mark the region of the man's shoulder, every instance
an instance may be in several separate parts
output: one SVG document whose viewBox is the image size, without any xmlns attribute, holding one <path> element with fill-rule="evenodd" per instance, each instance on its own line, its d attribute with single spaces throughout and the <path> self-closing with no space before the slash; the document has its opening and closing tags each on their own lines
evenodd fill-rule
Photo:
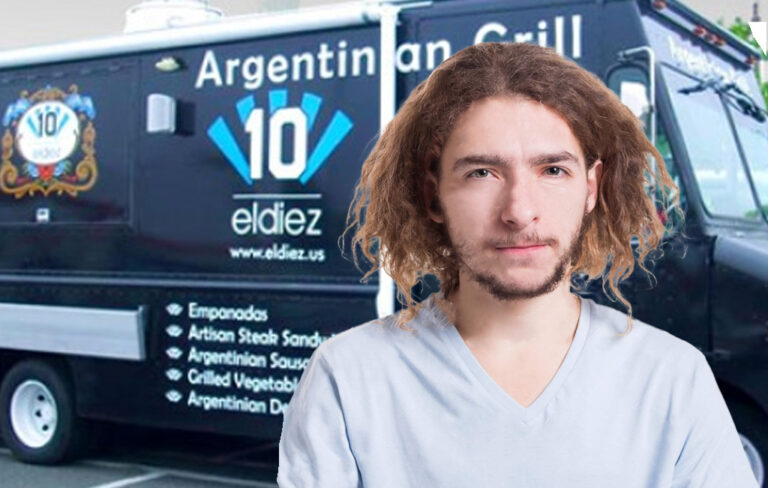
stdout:
<svg viewBox="0 0 768 488">
<path fill-rule="evenodd" d="M 690 395 L 693 379 L 702 375 L 711 374 L 707 360 L 702 352 L 692 344 L 662 329 L 633 316 L 631 329 L 626 335 L 620 335 L 627 328 L 627 314 L 610 306 L 594 304 L 590 337 L 586 344 L 589 350 L 587 354 L 590 373 L 604 375 L 604 382 L 614 393 L 626 398 L 646 402 L 662 417 L 669 415 L 677 416 L 690 407 L 686 397 Z"/>
<path fill-rule="evenodd" d="M 337 333 L 320 344 L 316 350 L 318 354 L 324 357 L 327 362 L 334 364 L 347 364 L 361 360 L 375 360 L 396 352 L 401 349 L 417 342 L 425 327 L 428 322 L 424 318 L 425 309 L 421 309 L 413 320 L 406 322 L 403 326 L 413 330 L 407 330 L 397 325 L 397 320 L 403 312 L 401 311 L 382 317 L 376 318 L 349 328 Z"/>
<path fill-rule="evenodd" d="M 355 348 L 366 345 L 374 345 L 379 344 L 381 339 L 387 335 L 387 331 L 392 325 L 395 315 L 393 314 L 383 317 L 375 318 L 363 323 L 353 326 L 335 334 L 323 342 L 318 348 L 329 354 L 337 351 L 341 349 Z"/>
<path fill-rule="evenodd" d="M 620 335 L 627 330 L 628 314 L 612 307 L 591 300 L 593 313 L 591 327 L 597 343 L 609 348 L 615 348 L 628 354 L 637 360 L 646 360 L 652 365 L 658 365 L 658 361 L 673 359 L 675 364 L 681 365 L 686 362 L 689 366 L 703 358 L 703 353 L 692 344 L 663 329 L 632 316 L 632 329 L 624 336 Z"/>
</svg>

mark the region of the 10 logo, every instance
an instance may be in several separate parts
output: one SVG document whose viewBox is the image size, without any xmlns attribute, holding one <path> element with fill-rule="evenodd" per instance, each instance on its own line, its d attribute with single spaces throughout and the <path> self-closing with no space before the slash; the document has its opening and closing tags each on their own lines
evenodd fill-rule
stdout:
<svg viewBox="0 0 768 488">
<path fill-rule="evenodd" d="M 297 180 L 304 186 L 327 160 L 330 155 L 347 136 L 353 127 L 353 123 L 343 111 L 337 109 L 310 153 L 308 145 L 309 134 L 313 129 L 323 101 L 321 96 L 305 92 L 302 96 L 300 106 L 291 107 L 287 106 L 288 90 L 270 90 L 269 95 L 269 114 L 265 113 L 265 109 L 256 107 L 254 97 L 250 95 L 239 100 L 235 105 L 241 123 L 246 133 L 250 134 L 249 158 L 247 160 L 226 120 L 220 116 L 208 127 L 208 135 L 247 185 L 253 185 L 254 181 L 262 179 L 264 175 L 264 139 L 268 136 L 267 169 L 274 178 L 281 180 Z M 292 157 L 290 161 L 283 160 L 283 149 L 286 142 L 292 145 Z M 293 127 L 292 140 L 284 141 L 284 129 L 289 126 Z"/>
</svg>

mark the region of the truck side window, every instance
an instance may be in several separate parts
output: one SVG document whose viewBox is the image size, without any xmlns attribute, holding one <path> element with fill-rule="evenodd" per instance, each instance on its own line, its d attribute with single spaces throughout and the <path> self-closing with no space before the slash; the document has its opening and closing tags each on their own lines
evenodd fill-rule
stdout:
<svg viewBox="0 0 768 488">
<path fill-rule="evenodd" d="M 648 75 L 644 69 L 636 65 L 629 64 L 610 70 L 607 82 L 608 87 L 615 92 L 620 99 L 642 122 L 648 139 L 651 140 L 651 117 Z M 662 122 L 657 115 L 656 126 L 656 136 L 655 145 L 663 159 L 667 170 L 680 191 L 680 204 L 684 211 L 686 207 L 686 200 L 667 135 Z M 667 210 L 668 217 L 672 219 L 672 225 L 668 227 L 667 235 L 674 232 L 680 228 L 679 218 L 669 209 L 659 208 L 659 211 Z M 649 195 L 659 189 L 649 186 L 645 189 Z M 656 194 L 656 199 L 660 205 L 662 195 Z"/>
<path fill-rule="evenodd" d="M 66 68 L 34 67 L 16 72 L 0 82 L 0 113 L 5 113 L 0 130 L 0 224 L 4 232 L 8 225 L 18 228 L 50 224 L 51 230 L 62 223 L 66 232 L 73 232 L 71 224 L 124 229 L 132 225 L 132 165 L 136 154 L 134 128 L 139 113 L 138 94 L 139 66 L 137 57 L 126 57 L 119 60 L 98 60 L 69 64 Z"/>
</svg>

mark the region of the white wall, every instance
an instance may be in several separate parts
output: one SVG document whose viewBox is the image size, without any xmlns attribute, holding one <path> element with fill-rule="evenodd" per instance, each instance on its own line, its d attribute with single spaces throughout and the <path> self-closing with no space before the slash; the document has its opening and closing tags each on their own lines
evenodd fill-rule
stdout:
<svg viewBox="0 0 768 488">
<path fill-rule="evenodd" d="M 140 0 L 2 0 L 2 7 L 0 11 L 0 49 L 13 48 L 121 34 L 125 23 L 125 12 L 129 8 L 142 2 Z M 280 0 L 209 0 L 209 5 L 221 9 L 228 16 L 252 13 L 267 9 L 274 10 L 285 4 L 298 4 L 305 7 L 339 3 L 340 0 L 295 0 L 287 2 Z"/>
</svg>

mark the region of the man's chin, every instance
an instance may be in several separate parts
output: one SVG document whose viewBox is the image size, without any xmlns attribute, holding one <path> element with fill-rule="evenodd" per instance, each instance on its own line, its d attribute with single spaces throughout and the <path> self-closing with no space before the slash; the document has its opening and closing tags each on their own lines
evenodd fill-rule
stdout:
<svg viewBox="0 0 768 488">
<path fill-rule="evenodd" d="M 500 272 L 498 268 L 494 269 L 483 270 L 479 275 L 495 282 L 502 286 L 512 289 L 534 289 L 545 284 L 548 281 L 552 279 L 556 270 L 551 266 L 525 266 L 510 268 Z M 478 275 L 476 272 L 472 274 Z"/>
<path fill-rule="evenodd" d="M 523 280 L 517 279 L 513 281 L 501 279 L 493 275 L 481 274 L 473 274 L 474 281 L 481 285 L 483 289 L 498 299 L 503 300 L 525 299 L 537 297 L 552 292 L 560 282 L 544 281 L 539 280 L 542 274 L 538 273 L 538 280 Z"/>
</svg>

